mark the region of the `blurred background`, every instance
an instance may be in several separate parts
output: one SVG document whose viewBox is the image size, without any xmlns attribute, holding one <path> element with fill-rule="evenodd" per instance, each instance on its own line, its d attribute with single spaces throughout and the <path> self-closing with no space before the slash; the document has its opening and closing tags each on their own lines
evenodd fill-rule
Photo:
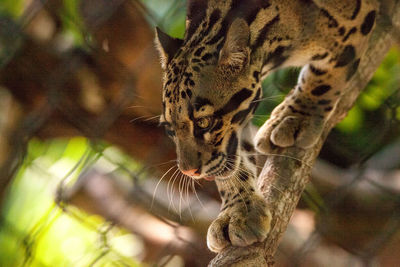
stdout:
<svg viewBox="0 0 400 267">
<path fill-rule="evenodd" d="M 153 42 L 155 25 L 176 37 L 183 37 L 186 0 L 0 0 L 0 266 L 205 266 L 213 256 L 206 247 L 206 233 L 208 225 L 219 213 L 219 198 L 214 183 L 183 180 L 176 168 L 174 146 L 157 125 L 161 109 L 161 72 Z M 400 266 L 400 47 L 394 46 L 347 117 L 332 131 L 313 170 L 311 180 L 292 218 L 276 255 L 276 266 Z M 264 81 L 264 98 L 253 121 L 258 127 L 266 120 L 270 112 L 294 85 L 299 69 L 284 69 L 273 74 Z"/>
</svg>

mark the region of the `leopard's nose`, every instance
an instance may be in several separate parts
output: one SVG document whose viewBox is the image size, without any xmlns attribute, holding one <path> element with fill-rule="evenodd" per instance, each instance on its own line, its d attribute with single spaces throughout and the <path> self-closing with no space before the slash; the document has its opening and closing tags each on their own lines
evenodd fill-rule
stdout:
<svg viewBox="0 0 400 267">
<path fill-rule="evenodd" d="M 191 169 L 189 170 L 181 170 L 182 173 L 189 176 L 200 176 L 200 174 L 199 169 Z"/>
</svg>

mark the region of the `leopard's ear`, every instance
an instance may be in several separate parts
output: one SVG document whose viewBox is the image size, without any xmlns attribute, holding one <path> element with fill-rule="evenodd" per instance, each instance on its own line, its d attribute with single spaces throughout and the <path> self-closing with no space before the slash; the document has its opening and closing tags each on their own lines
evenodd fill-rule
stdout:
<svg viewBox="0 0 400 267">
<path fill-rule="evenodd" d="M 174 38 L 165 33 L 160 29 L 156 26 L 156 35 L 155 40 L 156 46 L 160 54 L 162 68 L 165 69 L 167 65 L 180 47 L 181 47 L 183 43 L 183 39 Z"/>
<path fill-rule="evenodd" d="M 246 21 L 240 18 L 233 21 L 228 31 L 224 45 L 220 52 L 219 59 L 219 65 L 222 70 L 233 74 L 238 73 L 247 65 L 249 61 L 250 51 L 249 45 L 250 31 L 249 27 Z"/>
</svg>

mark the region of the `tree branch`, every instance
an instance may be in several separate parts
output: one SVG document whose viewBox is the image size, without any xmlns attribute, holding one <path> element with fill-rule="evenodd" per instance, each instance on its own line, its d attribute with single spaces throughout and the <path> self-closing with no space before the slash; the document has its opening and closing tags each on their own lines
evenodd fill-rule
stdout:
<svg viewBox="0 0 400 267">
<path fill-rule="evenodd" d="M 228 247 L 220 253 L 211 261 L 209 266 L 272 266 L 274 262 L 273 258 L 281 237 L 286 229 L 292 214 L 310 177 L 311 169 L 330 130 L 341 120 L 345 117 L 360 93 L 366 86 L 388 51 L 396 40 L 400 27 L 400 0 L 383 0 L 381 6 L 380 15 L 374 32 L 369 44 L 366 54 L 362 59 L 357 73 L 352 79 L 345 90 L 345 94 L 342 98 L 325 127 L 319 142 L 312 149 L 304 150 L 295 147 L 285 148 L 279 148 L 274 152 L 288 157 L 268 157 L 258 182 L 259 187 L 270 206 L 273 219 L 270 234 L 264 242 L 245 247 Z"/>
</svg>

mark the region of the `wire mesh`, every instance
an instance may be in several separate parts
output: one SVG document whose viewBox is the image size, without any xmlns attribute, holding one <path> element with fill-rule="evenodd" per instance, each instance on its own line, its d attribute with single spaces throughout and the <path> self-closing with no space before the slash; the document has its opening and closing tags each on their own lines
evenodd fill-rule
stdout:
<svg viewBox="0 0 400 267">
<path fill-rule="evenodd" d="M 154 266 L 205 266 L 214 255 L 207 250 L 205 239 L 207 227 L 218 214 L 219 202 L 215 186 L 209 182 L 200 184 L 180 179 L 174 158 L 174 148 L 157 126 L 161 75 L 152 41 L 154 25 L 159 25 L 174 36 L 182 36 L 184 29 L 185 1 L 144 1 L 128 0 L 10 1 L 1 4 L 0 15 L 0 105 L 2 109 L 0 119 L 0 173 L 2 205 L 0 228 L 0 266 L 140 266 L 145 263 Z M 398 135 L 400 128 L 400 50 L 395 47 L 383 64 L 384 69 L 376 75 L 345 122 L 332 132 L 313 171 L 312 180 L 305 192 L 277 254 L 276 266 L 395 266 L 400 248 L 400 187 L 400 140 Z M 260 106 L 258 114 L 268 113 L 293 85 L 298 71 L 292 69 L 277 72 L 264 83 L 266 99 Z M 255 124 L 260 124 L 256 115 Z"/>
</svg>

